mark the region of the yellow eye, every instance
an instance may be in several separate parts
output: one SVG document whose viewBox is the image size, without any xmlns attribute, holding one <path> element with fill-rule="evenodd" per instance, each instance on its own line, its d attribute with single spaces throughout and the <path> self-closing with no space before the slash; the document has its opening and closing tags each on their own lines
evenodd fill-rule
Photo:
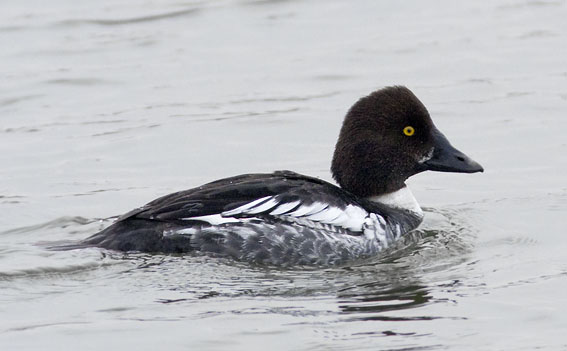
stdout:
<svg viewBox="0 0 567 351">
<path fill-rule="evenodd" d="M 407 136 L 411 136 L 414 135 L 415 131 L 415 129 L 411 126 L 407 126 L 403 129 L 403 133 Z"/>
</svg>

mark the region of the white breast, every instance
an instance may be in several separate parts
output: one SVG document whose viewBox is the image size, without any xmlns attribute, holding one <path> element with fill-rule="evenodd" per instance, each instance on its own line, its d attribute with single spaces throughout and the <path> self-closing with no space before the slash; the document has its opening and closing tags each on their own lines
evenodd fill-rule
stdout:
<svg viewBox="0 0 567 351">
<path fill-rule="evenodd" d="M 377 196 L 369 197 L 368 200 L 386 205 L 390 207 L 395 208 L 402 209 L 413 213 L 420 217 L 423 217 L 423 212 L 417 201 L 413 195 L 409 187 L 405 186 L 405 187 L 393 192 Z"/>
</svg>

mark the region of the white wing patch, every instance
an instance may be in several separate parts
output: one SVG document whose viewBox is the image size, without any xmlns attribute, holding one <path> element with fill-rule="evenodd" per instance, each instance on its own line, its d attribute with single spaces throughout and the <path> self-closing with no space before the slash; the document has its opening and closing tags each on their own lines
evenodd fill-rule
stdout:
<svg viewBox="0 0 567 351">
<path fill-rule="evenodd" d="M 309 216 L 321 212 L 326 209 L 328 205 L 318 202 L 315 202 L 309 205 L 302 205 L 294 211 L 286 214 L 286 215 L 296 217 Z"/>
<path fill-rule="evenodd" d="M 235 215 L 240 214 L 242 214 L 251 213 L 247 211 L 265 202 L 269 199 L 273 199 L 273 196 L 268 196 L 256 200 L 231 210 L 222 212 L 221 215 L 226 217 Z"/>
<path fill-rule="evenodd" d="M 330 224 L 331 223 L 339 217 L 343 212 L 343 210 L 337 207 L 328 207 L 323 210 L 317 213 L 316 213 L 309 215 L 309 219 L 313 221 L 317 221 L 321 222 L 323 221 Z"/>
<path fill-rule="evenodd" d="M 357 232 L 363 231 L 369 215 L 367 211 L 360 207 L 355 205 L 348 205 L 344 208 L 335 207 L 325 203 L 317 201 L 309 204 L 303 204 L 299 200 L 290 202 L 281 203 L 277 196 L 267 196 L 250 202 L 236 208 L 218 214 L 202 216 L 183 218 L 183 220 L 198 220 L 207 222 L 213 225 L 218 225 L 228 223 L 240 223 L 249 221 L 257 218 L 235 218 L 235 216 L 242 215 L 253 215 L 263 213 L 276 217 L 294 219 L 294 223 L 299 221 L 307 226 L 310 221 L 315 225 L 316 223 L 325 224 Z"/>
<path fill-rule="evenodd" d="M 232 217 L 225 217 L 220 214 L 215 214 L 211 215 L 199 216 L 182 218 L 182 220 L 194 220 L 203 221 L 207 222 L 212 225 L 218 225 L 228 223 L 240 223 L 245 222 L 251 219 L 252 218 L 239 219 Z"/>
<path fill-rule="evenodd" d="M 340 216 L 331 222 L 330 224 L 336 225 L 355 231 L 361 231 L 366 217 L 368 216 L 368 212 L 361 207 L 352 205 L 348 205 L 342 212 Z"/>
<path fill-rule="evenodd" d="M 294 202 L 285 203 L 277 207 L 277 208 L 270 212 L 270 215 L 280 215 L 285 213 L 288 212 L 296 207 L 300 204 L 300 201 L 292 201 Z"/>
<path fill-rule="evenodd" d="M 275 207 L 278 203 L 273 197 L 264 202 L 254 207 L 247 211 L 246 210 L 246 214 L 256 214 L 258 213 L 265 212 Z M 226 217 L 226 215 L 223 211 L 223 215 L 225 215 Z"/>
<path fill-rule="evenodd" d="M 361 231 L 369 212 L 358 206 L 352 205 L 348 205 L 344 208 L 335 207 L 325 203 L 317 201 L 309 204 L 303 204 L 299 200 L 281 203 L 276 196 L 268 196 L 251 202 L 231 210 L 222 212 L 220 216 L 229 218 L 236 215 L 256 214 L 269 211 L 270 215 L 278 217 L 299 218 L 310 221 L 332 225 L 353 231 Z"/>
</svg>

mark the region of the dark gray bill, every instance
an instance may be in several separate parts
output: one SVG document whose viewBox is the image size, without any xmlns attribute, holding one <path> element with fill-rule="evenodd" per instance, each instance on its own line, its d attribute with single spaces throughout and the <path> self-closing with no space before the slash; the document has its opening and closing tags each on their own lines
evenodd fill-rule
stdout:
<svg viewBox="0 0 567 351">
<path fill-rule="evenodd" d="M 423 163 L 425 170 L 439 171 L 444 172 L 451 172 L 468 173 L 483 172 L 484 170 L 480 164 L 473 160 L 463 153 L 452 146 L 445 136 L 435 127 L 433 131 L 434 141 L 434 148 L 432 157 Z"/>
</svg>

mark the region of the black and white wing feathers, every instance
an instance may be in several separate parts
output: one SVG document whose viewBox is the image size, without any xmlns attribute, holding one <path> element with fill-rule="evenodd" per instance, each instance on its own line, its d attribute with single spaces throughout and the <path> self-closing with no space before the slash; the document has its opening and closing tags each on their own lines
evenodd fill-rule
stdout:
<svg viewBox="0 0 567 351">
<path fill-rule="evenodd" d="M 248 174 L 220 180 L 192 189 L 167 195 L 151 202 L 122 216 L 117 220 L 141 219 L 179 223 L 190 221 L 200 221 L 215 225 L 234 222 L 248 218 L 262 218 L 271 217 L 275 219 L 304 220 L 323 223 L 355 231 L 361 229 L 361 223 L 368 213 L 355 201 L 354 197 L 335 186 L 322 180 L 287 171 L 280 171 L 270 174 Z"/>
</svg>

